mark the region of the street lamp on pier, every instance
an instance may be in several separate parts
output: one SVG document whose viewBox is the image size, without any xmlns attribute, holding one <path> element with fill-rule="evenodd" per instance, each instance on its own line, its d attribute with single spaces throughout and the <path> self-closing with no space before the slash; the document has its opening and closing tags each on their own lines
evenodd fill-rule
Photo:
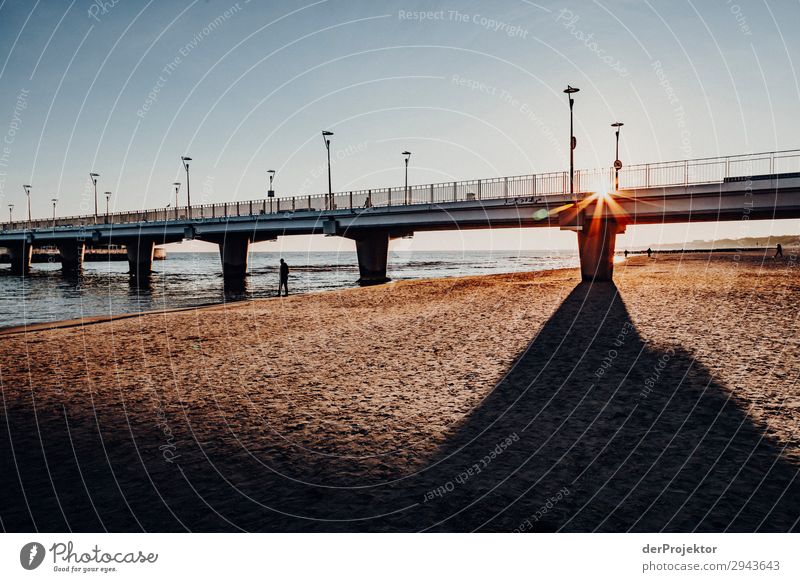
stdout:
<svg viewBox="0 0 800 582">
<path fill-rule="evenodd" d="M 112 194 L 111 192 L 107 191 L 105 192 L 106 206 L 106 211 L 105 215 L 106 219 L 106 224 L 108 223 L 109 219 L 109 210 L 110 198 Z"/>
<path fill-rule="evenodd" d="M 267 172 L 269 175 L 269 189 L 267 194 L 268 198 L 272 198 L 276 195 L 275 194 L 273 187 L 273 180 L 276 173 L 276 171 L 274 170 L 268 170 Z"/>
<path fill-rule="evenodd" d="M 568 95 L 570 114 L 570 193 L 574 201 L 574 151 L 576 147 L 576 139 L 574 135 L 573 124 L 573 110 L 574 100 L 572 96 L 573 94 L 578 92 L 580 89 L 569 86 L 563 91 Z"/>
<path fill-rule="evenodd" d="M 187 186 L 187 217 L 191 220 L 191 206 L 190 193 L 189 170 L 189 164 L 188 162 L 192 161 L 192 158 L 187 156 L 182 156 L 181 159 L 184 166 L 186 172 Z"/>
<path fill-rule="evenodd" d="M 29 224 L 31 221 L 31 200 L 30 191 L 32 187 L 31 185 L 23 185 L 23 188 L 26 194 L 27 202 L 27 220 Z"/>
<path fill-rule="evenodd" d="M 327 152 L 327 159 L 328 181 L 328 209 L 332 211 L 334 209 L 332 189 L 331 171 L 330 152 L 330 137 L 334 135 L 333 132 L 324 130 L 323 129 L 322 134 Z"/>
<path fill-rule="evenodd" d="M 619 148 L 620 128 L 625 124 L 621 122 L 616 122 L 611 124 L 611 127 L 615 128 L 616 142 L 615 159 L 614 163 L 615 175 L 615 191 L 619 191 L 619 171 L 622 167 L 622 163 L 619 158 Z"/>
<path fill-rule="evenodd" d="M 173 185 L 175 188 L 175 219 L 177 220 L 179 216 L 178 212 L 179 200 L 179 191 L 181 184 L 180 182 L 174 182 Z"/>
<path fill-rule="evenodd" d="M 8 204 L 9 212 L 9 222 L 10 224 L 13 223 L 13 212 L 14 204 Z"/>
<path fill-rule="evenodd" d="M 405 165 L 405 183 L 404 196 L 405 204 L 409 204 L 410 200 L 408 188 L 408 168 L 411 152 L 409 151 L 405 151 L 401 153 L 404 157 Z"/>
<path fill-rule="evenodd" d="M 97 178 L 100 176 L 99 173 L 91 172 L 90 171 L 89 176 L 93 184 L 94 190 L 94 220 L 97 224 L 98 212 L 97 186 Z"/>
<path fill-rule="evenodd" d="M 52 226 L 54 230 L 55 227 L 56 215 L 56 207 L 58 200 L 57 198 L 56 198 L 51 199 L 51 200 L 53 207 L 53 211 L 52 218 L 53 222 Z"/>
</svg>

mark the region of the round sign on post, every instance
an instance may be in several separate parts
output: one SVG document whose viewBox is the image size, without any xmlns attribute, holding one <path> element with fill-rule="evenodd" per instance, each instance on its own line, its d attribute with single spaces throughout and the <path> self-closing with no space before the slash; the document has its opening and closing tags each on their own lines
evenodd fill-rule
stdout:
<svg viewBox="0 0 800 582">
<path fill-rule="evenodd" d="M 622 163 L 618 158 L 614 163 L 614 167 L 616 170 L 620 170 L 622 167 Z"/>
</svg>

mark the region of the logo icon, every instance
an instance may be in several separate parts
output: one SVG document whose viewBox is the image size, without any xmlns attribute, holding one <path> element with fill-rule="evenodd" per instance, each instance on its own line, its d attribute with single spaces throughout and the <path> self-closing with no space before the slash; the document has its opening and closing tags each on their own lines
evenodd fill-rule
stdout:
<svg viewBox="0 0 800 582">
<path fill-rule="evenodd" d="M 30 542 L 23 546 L 20 552 L 20 562 L 23 568 L 27 570 L 33 570 L 40 566 L 45 557 L 45 549 L 43 545 L 37 542 Z"/>
</svg>

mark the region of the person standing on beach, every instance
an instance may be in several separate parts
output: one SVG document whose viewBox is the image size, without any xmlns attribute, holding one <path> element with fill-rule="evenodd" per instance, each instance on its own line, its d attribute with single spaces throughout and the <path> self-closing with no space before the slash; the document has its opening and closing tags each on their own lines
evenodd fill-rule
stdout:
<svg viewBox="0 0 800 582">
<path fill-rule="evenodd" d="M 624 257 L 627 258 L 629 253 L 628 252 L 627 248 L 624 252 Z"/>
<path fill-rule="evenodd" d="M 783 257 L 782 246 L 779 242 L 776 246 L 776 252 L 774 256 L 774 258 L 781 257 Z"/>
<path fill-rule="evenodd" d="M 652 249 L 650 248 L 648 248 L 647 251 L 648 258 L 650 258 L 652 255 Z"/>
<path fill-rule="evenodd" d="M 284 296 L 288 296 L 288 284 L 289 268 L 287 263 L 281 257 L 280 262 L 279 272 L 280 276 L 279 291 L 278 295 L 281 296 L 281 289 L 285 290 L 284 291 Z"/>
</svg>

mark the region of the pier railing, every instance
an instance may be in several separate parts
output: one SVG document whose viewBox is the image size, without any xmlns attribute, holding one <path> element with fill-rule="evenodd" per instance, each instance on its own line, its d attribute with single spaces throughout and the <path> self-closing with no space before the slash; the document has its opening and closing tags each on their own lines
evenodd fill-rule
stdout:
<svg viewBox="0 0 800 582">
<path fill-rule="evenodd" d="M 334 193 L 332 203 L 327 194 L 286 196 L 228 203 L 198 205 L 190 207 L 166 208 L 95 215 L 84 215 L 2 223 L 1 230 L 42 229 L 82 226 L 90 227 L 96 224 L 123 224 L 194 219 L 218 219 L 310 211 L 350 210 L 416 205 L 439 205 L 448 203 L 509 198 L 530 198 L 539 199 L 551 196 L 563 196 L 569 192 L 569 171 L 416 185 L 370 189 Z M 800 172 L 800 149 L 772 152 L 633 165 L 619 170 L 619 186 L 621 190 L 720 183 L 727 178 L 746 178 L 751 176 Z M 613 189 L 614 168 L 575 171 L 575 190 L 578 195 Z"/>
</svg>

